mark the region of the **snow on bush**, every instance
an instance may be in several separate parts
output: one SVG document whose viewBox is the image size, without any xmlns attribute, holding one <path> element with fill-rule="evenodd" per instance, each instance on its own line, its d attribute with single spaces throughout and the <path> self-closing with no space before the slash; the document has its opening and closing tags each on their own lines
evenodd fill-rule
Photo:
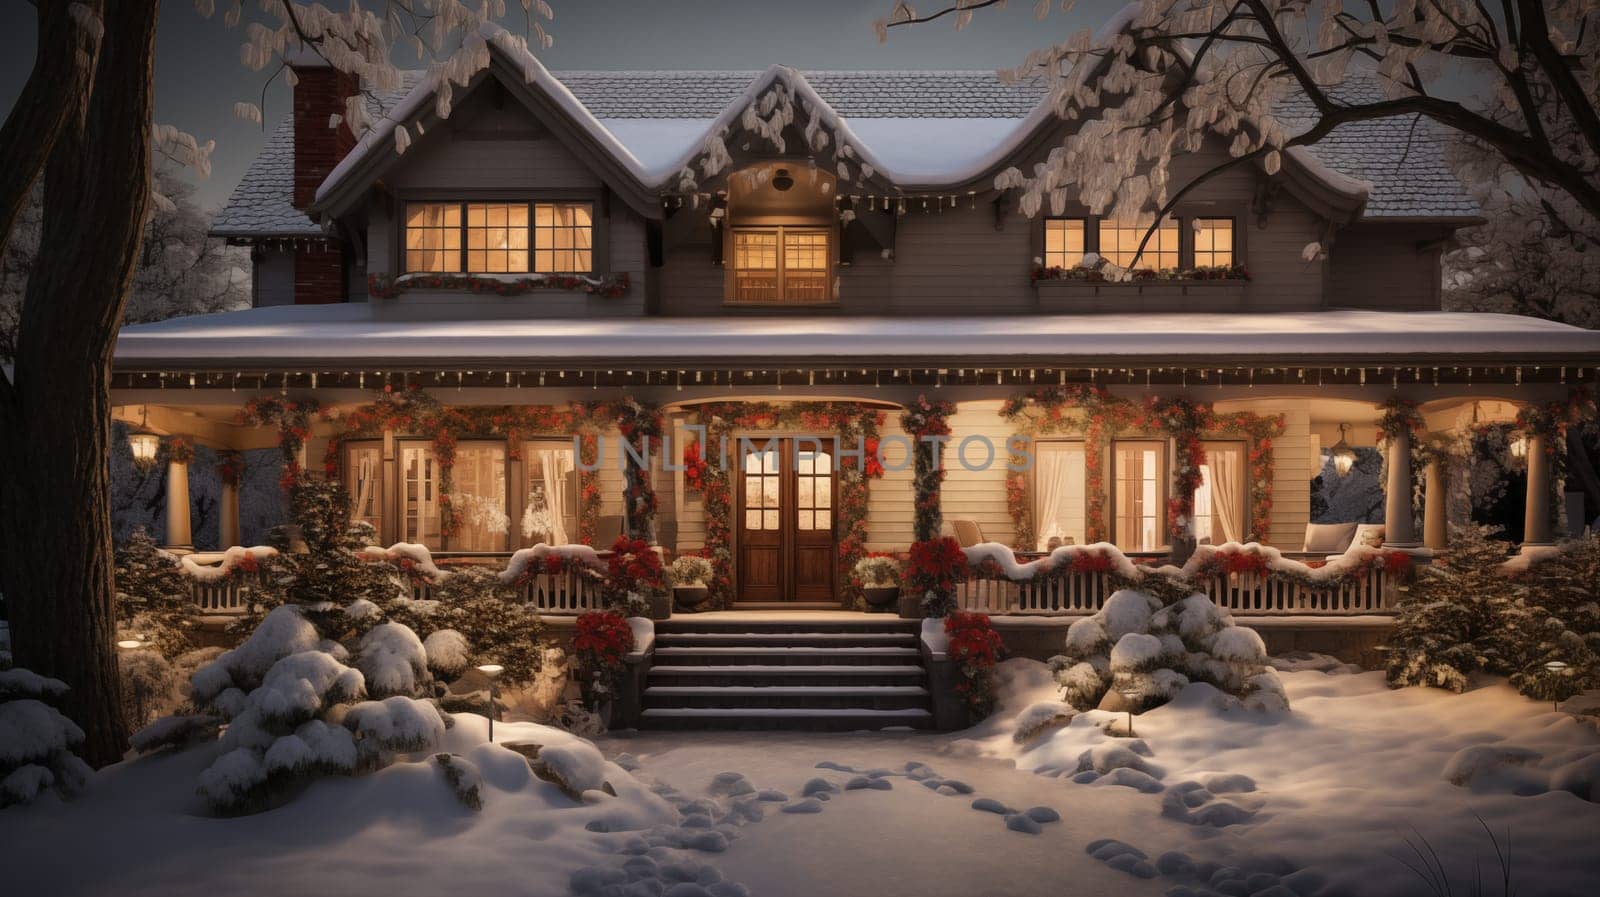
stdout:
<svg viewBox="0 0 1600 897">
<path fill-rule="evenodd" d="M 537 759 L 534 763 L 535 772 L 571 794 L 580 795 L 585 791 L 603 788 L 605 781 L 605 761 L 603 756 L 593 744 L 585 740 L 575 739 L 564 744 L 545 746 L 539 750 Z"/>
<path fill-rule="evenodd" d="M 368 691 L 374 697 L 382 698 L 397 695 L 414 695 L 422 685 L 430 681 L 428 657 L 423 643 L 412 630 L 397 623 L 381 623 L 370 630 L 361 638 L 356 664 L 365 677 Z"/>
<path fill-rule="evenodd" d="M 482 775 L 476 764 L 458 755 L 447 753 L 438 753 L 433 756 L 433 761 L 440 770 L 453 792 L 463 805 L 473 810 L 481 810 L 483 806 L 482 791 Z"/>
<path fill-rule="evenodd" d="M 0 807 L 29 802 L 42 792 L 53 787 L 64 797 L 71 797 L 83 789 L 91 772 L 88 766 L 71 751 L 84 740 L 84 732 L 49 702 L 61 699 L 68 687 L 59 680 L 40 676 L 26 669 L 0 670 Z"/>
<path fill-rule="evenodd" d="M 245 692 L 260 684 L 269 669 L 283 657 L 302 652 L 317 650 L 322 639 L 316 627 L 306 618 L 302 609 L 294 605 L 282 605 L 272 610 L 249 637 L 237 647 L 221 655 L 211 664 L 200 669 L 191 677 L 192 697 L 198 706 L 211 703 L 226 690 L 236 688 Z"/>
<path fill-rule="evenodd" d="M 454 629 L 443 629 L 431 633 L 423 642 L 428 667 L 435 674 L 443 678 L 452 679 L 462 674 L 466 669 L 470 661 L 470 646 L 464 635 Z"/>
<path fill-rule="evenodd" d="M 117 658 L 120 673 L 121 703 L 124 718 L 132 728 L 143 727 L 153 719 L 171 712 L 177 708 L 181 683 L 176 667 L 159 653 L 148 650 L 119 651 Z"/>
<path fill-rule="evenodd" d="M 1114 691 L 1141 711 L 1168 702 L 1193 681 L 1206 682 L 1243 700 L 1246 707 L 1263 710 L 1287 709 L 1287 701 L 1275 673 L 1268 667 L 1264 643 L 1254 631 L 1233 625 L 1232 617 L 1198 593 L 1167 606 L 1141 592 L 1125 589 L 1113 594 L 1098 613 L 1073 623 L 1066 634 L 1064 655 L 1052 659 L 1052 666 L 1067 703 L 1080 710 L 1098 708 Z"/>
<path fill-rule="evenodd" d="M 438 711 L 432 704 L 402 696 L 393 696 L 380 701 L 366 701 L 351 707 L 344 718 L 345 726 L 356 734 L 359 747 L 365 756 L 371 756 L 373 752 L 404 753 L 426 750 L 434 746 L 445 732 L 446 724 Z"/>
</svg>

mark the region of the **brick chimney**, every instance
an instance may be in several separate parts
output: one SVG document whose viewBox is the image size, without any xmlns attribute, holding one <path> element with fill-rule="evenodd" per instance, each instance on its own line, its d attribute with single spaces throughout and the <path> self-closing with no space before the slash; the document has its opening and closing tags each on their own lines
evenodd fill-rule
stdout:
<svg viewBox="0 0 1600 897">
<path fill-rule="evenodd" d="M 353 95 L 359 90 L 356 78 L 314 58 L 291 65 L 297 80 L 293 92 L 294 138 L 294 175 L 293 206 L 303 211 L 311 206 L 320 185 L 355 144 L 352 130 L 342 122 L 337 128 L 329 127 L 330 115 L 344 115 L 346 97 Z M 345 246 L 336 240 L 320 240 L 294 248 L 294 304 L 318 304 L 342 302 L 347 299 Z"/>
<path fill-rule="evenodd" d="M 336 69 L 318 60 L 318 64 L 297 64 L 291 67 L 297 79 L 293 92 L 294 136 L 294 188 L 293 205 L 302 211 L 312 204 L 318 187 L 343 157 L 353 148 L 355 141 L 350 128 L 345 123 L 336 128 L 329 128 L 330 115 L 344 115 L 345 98 L 358 92 L 358 85 L 355 76 Z"/>
</svg>

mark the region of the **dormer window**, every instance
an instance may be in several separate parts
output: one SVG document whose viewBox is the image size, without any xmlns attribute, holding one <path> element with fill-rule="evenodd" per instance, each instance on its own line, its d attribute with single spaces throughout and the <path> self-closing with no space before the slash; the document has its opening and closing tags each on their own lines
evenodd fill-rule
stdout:
<svg viewBox="0 0 1600 897">
<path fill-rule="evenodd" d="M 1176 220 L 1167 219 L 1151 234 L 1142 254 L 1138 253 L 1140 244 L 1144 239 L 1149 227 L 1147 223 L 1099 221 L 1099 254 L 1113 264 L 1125 268 L 1133 266 L 1138 254 L 1137 269 L 1162 270 L 1179 268 L 1179 229 Z"/>
<path fill-rule="evenodd" d="M 1193 251 L 1195 267 L 1230 267 L 1235 264 L 1234 220 L 1230 218 L 1196 218 L 1194 226 L 1194 246 Z"/>
<path fill-rule="evenodd" d="M 838 213 L 834 204 L 835 180 L 831 174 L 812 167 L 799 167 L 787 162 L 761 163 L 735 173 L 729 180 L 725 253 L 729 269 L 725 295 L 730 304 L 785 305 L 812 305 L 834 303 L 834 265 L 837 257 Z"/>
<path fill-rule="evenodd" d="M 404 228 L 405 272 L 488 274 L 551 274 L 590 273 L 593 269 L 593 208 L 588 202 L 556 203 L 490 202 L 407 202 Z"/>
</svg>

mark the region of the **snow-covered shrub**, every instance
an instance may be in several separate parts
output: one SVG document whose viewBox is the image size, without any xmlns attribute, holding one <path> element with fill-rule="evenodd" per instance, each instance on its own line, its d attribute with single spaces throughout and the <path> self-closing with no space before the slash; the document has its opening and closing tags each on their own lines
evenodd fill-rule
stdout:
<svg viewBox="0 0 1600 897">
<path fill-rule="evenodd" d="M 1600 534 L 1591 534 L 1562 543 L 1558 552 L 1533 561 L 1525 578 L 1526 588 L 1523 604 L 1515 606 L 1514 627 L 1517 635 L 1507 649 L 1510 683 L 1525 695 L 1541 700 L 1562 700 L 1600 685 Z M 1554 661 L 1567 664 L 1566 669 L 1556 674 L 1547 669 L 1546 664 Z"/>
<path fill-rule="evenodd" d="M 483 805 L 481 786 L 482 777 L 477 765 L 458 755 L 447 753 L 438 753 L 433 756 L 433 761 L 444 776 L 447 783 L 463 805 L 473 810 L 481 810 Z"/>
<path fill-rule="evenodd" d="M 168 658 L 174 657 L 190 648 L 190 634 L 199 610 L 193 600 L 191 585 L 183 573 L 179 559 L 159 548 L 154 540 L 141 528 L 135 530 L 126 543 L 115 548 L 113 555 L 115 596 L 119 639 L 136 639 L 147 644 Z"/>
<path fill-rule="evenodd" d="M 71 750 L 85 739 L 83 731 L 52 705 L 68 691 L 64 682 L 18 668 L 0 671 L 0 807 L 29 802 L 45 790 L 53 788 L 64 797 L 75 796 L 85 785 L 92 770 Z"/>
<path fill-rule="evenodd" d="M 447 679 L 452 679 L 464 673 L 468 666 L 471 656 L 471 647 L 464 634 L 452 629 L 444 629 L 431 632 L 423 642 L 428 667 L 435 675 Z"/>
<path fill-rule="evenodd" d="M 1397 607 L 1396 623 L 1388 641 L 1387 675 L 1390 686 L 1425 685 L 1463 692 L 1471 672 L 1484 671 L 1506 674 L 1514 671 L 1512 656 L 1523 639 L 1536 637 L 1518 630 L 1531 621 L 1525 611 L 1528 591 L 1523 583 L 1507 576 L 1501 569 L 1506 557 L 1506 544 L 1493 540 L 1487 527 L 1468 526 L 1454 530 L 1447 555 L 1422 568 Z"/>
<path fill-rule="evenodd" d="M 131 729 L 141 728 L 156 718 L 173 712 L 180 703 L 181 682 L 177 668 L 159 653 L 147 650 L 119 651 L 117 658 L 119 667 L 123 716 Z"/>
<path fill-rule="evenodd" d="M 142 752 L 189 745 L 215 737 L 219 725 L 227 724 L 218 742 L 225 752 L 198 778 L 198 790 L 217 814 L 237 814 L 260 810 L 318 776 L 358 773 L 390 763 L 396 753 L 431 750 L 447 726 L 433 705 L 411 696 L 430 682 L 424 646 L 412 631 L 394 622 L 378 624 L 359 637 L 352 668 L 350 651 L 316 626 L 314 618 L 344 629 L 349 621 L 341 615 L 313 612 L 296 603 L 274 608 L 247 640 L 196 671 L 190 682 L 195 714 L 160 720 L 135 735 L 132 744 Z M 385 699 L 365 702 L 370 686 L 364 671 L 372 676 L 372 693 Z"/>
<path fill-rule="evenodd" d="M 397 695 L 411 696 L 430 681 L 428 658 L 423 643 L 412 630 L 397 623 L 378 624 L 361 637 L 357 654 L 356 665 L 365 677 L 368 693 L 375 697 L 382 698 Z"/>
<path fill-rule="evenodd" d="M 435 590 L 438 603 L 426 617 L 426 624 L 417 631 L 426 629 L 429 635 L 441 629 L 452 629 L 464 636 L 471 649 L 470 661 L 478 663 L 496 662 L 505 668 L 501 682 L 509 686 L 530 682 L 539 671 L 543 658 L 542 641 L 543 623 L 531 607 L 515 602 L 515 593 L 502 582 L 495 571 L 487 567 L 467 566 L 450 571 Z"/>
<path fill-rule="evenodd" d="M 1132 698 L 1137 709 L 1148 709 L 1169 701 L 1192 682 L 1206 682 L 1245 701 L 1245 705 L 1257 709 L 1283 709 L 1288 706 L 1275 673 L 1268 667 L 1264 644 L 1254 631 L 1233 625 L 1231 616 L 1198 593 L 1166 606 L 1143 592 L 1124 589 L 1113 594 L 1098 613 L 1073 623 L 1067 631 L 1064 654 L 1051 660 L 1066 702 L 1081 711 L 1098 707 L 1111 690 Z"/>
</svg>

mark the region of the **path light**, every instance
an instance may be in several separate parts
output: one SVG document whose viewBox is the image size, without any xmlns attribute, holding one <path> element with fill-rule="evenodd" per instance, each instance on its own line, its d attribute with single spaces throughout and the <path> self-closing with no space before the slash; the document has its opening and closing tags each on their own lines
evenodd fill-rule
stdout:
<svg viewBox="0 0 1600 897">
<path fill-rule="evenodd" d="M 487 677 L 489 681 L 489 696 L 488 717 L 489 721 L 488 740 L 492 744 L 494 739 L 493 728 L 495 715 L 494 688 L 495 681 L 504 672 L 504 667 L 499 664 L 490 663 L 477 666 L 476 669 Z"/>
<path fill-rule="evenodd" d="M 1355 464 L 1357 457 L 1355 450 L 1349 445 L 1345 438 L 1345 434 L 1350 427 L 1348 423 L 1340 423 L 1338 427 L 1340 434 L 1340 438 L 1330 450 L 1330 457 L 1336 473 L 1341 477 L 1348 476 Z"/>
<path fill-rule="evenodd" d="M 1553 660 L 1544 664 L 1544 669 L 1553 676 L 1561 676 L 1566 674 L 1569 669 L 1569 665 L 1563 661 L 1557 660 Z M 1553 711 L 1559 712 L 1560 698 L 1553 698 Z"/>
<path fill-rule="evenodd" d="M 138 639 L 125 639 L 117 641 L 116 645 L 119 649 L 132 650 L 143 647 L 144 642 Z"/>
<path fill-rule="evenodd" d="M 1134 685 L 1124 685 L 1117 688 L 1118 693 L 1128 702 L 1128 737 L 1135 737 L 1133 725 L 1133 712 L 1132 707 L 1136 705 L 1142 695 L 1140 689 Z"/>
</svg>

